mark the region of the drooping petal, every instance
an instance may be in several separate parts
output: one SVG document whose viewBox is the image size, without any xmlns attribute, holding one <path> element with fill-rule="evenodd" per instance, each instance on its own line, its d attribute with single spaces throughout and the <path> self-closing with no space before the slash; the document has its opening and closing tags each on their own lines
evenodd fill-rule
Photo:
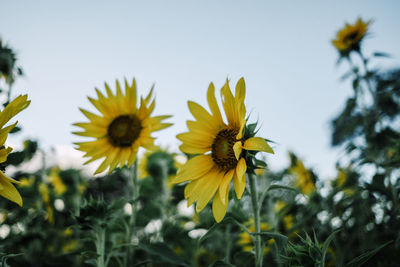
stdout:
<svg viewBox="0 0 400 267">
<path fill-rule="evenodd" d="M 225 204 L 228 200 L 226 197 L 226 191 L 229 191 L 229 185 L 234 175 L 234 170 L 229 170 L 224 176 L 221 182 L 219 190 L 220 197 L 221 201 Z"/>
<path fill-rule="evenodd" d="M 16 203 L 20 206 L 22 207 L 23 203 L 21 196 L 17 190 L 12 184 L 12 183 L 7 180 L 0 177 L 0 185 L 2 189 L 0 191 L 0 195 Z"/>
<path fill-rule="evenodd" d="M 260 151 L 266 152 L 274 154 L 274 152 L 265 139 L 264 139 L 260 137 L 254 137 L 247 139 L 244 143 L 243 148 L 247 150 Z"/>
<path fill-rule="evenodd" d="M 233 149 L 236 159 L 239 160 L 239 158 L 242 152 L 242 143 L 243 142 L 239 141 L 237 142 L 233 145 Z"/>
<path fill-rule="evenodd" d="M 207 179 L 207 183 L 204 184 L 202 188 L 198 189 L 200 193 L 196 204 L 196 212 L 199 212 L 204 208 L 214 195 L 218 189 L 221 182 L 224 176 L 223 172 L 217 171 L 213 171 L 215 172 L 210 172 L 208 173 L 210 174 L 202 179 Z"/>
<path fill-rule="evenodd" d="M 234 187 L 236 194 L 237 198 L 240 200 L 244 192 L 246 184 L 246 177 L 244 174 L 240 180 L 237 175 L 237 173 L 235 173 L 234 178 Z"/>
<path fill-rule="evenodd" d="M 225 215 L 227 210 L 228 202 L 227 200 L 224 204 L 220 198 L 220 193 L 216 194 L 213 200 L 212 209 L 214 217 L 217 223 L 221 222 Z M 226 190 L 225 200 L 226 199 L 228 199 L 228 196 L 229 190 Z"/>
</svg>

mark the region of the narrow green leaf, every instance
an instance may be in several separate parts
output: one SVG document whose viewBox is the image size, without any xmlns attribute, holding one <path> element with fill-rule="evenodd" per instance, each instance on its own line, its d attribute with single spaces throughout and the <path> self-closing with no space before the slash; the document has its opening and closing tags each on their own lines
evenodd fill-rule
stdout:
<svg viewBox="0 0 400 267">
<path fill-rule="evenodd" d="M 372 250 L 366 252 L 360 255 L 352 260 L 346 264 L 344 265 L 347 266 L 356 267 L 360 266 L 367 261 L 384 247 L 393 241 L 390 241 Z"/>
<path fill-rule="evenodd" d="M 340 229 L 338 230 L 337 230 L 331 233 L 325 241 L 322 248 L 322 256 L 321 261 L 322 267 L 324 267 L 325 263 L 326 252 L 329 246 L 329 245 L 333 239 L 336 233 L 340 232 L 342 230 Z"/>
</svg>

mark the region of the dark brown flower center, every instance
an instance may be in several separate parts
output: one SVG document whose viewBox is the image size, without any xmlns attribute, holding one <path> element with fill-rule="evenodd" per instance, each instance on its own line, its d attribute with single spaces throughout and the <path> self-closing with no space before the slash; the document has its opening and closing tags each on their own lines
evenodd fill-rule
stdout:
<svg viewBox="0 0 400 267">
<path fill-rule="evenodd" d="M 358 30 L 354 31 L 345 36 L 344 41 L 345 42 L 356 42 L 357 40 L 358 35 L 358 31 L 356 31 Z"/>
<path fill-rule="evenodd" d="M 222 170 L 227 171 L 236 168 L 237 162 L 238 162 L 236 158 L 234 153 L 233 146 L 237 141 L 236 137 L 238 133 L 238 130 L 232 129 L 222 129 L 216 136 L 213 142 L 212 147 L 212 158 L 215 164 Z"/>
<path fill-rule="evenodd" d="M 140 133 L 143 128 L 140 120 L 134 115 L 123 115 L 116 118 L 112 121 L 108 127 L 107 133 L 110 141 L 112 145 L 120 147 L 128 147 L 132 145 L 135 140 L 139 137 Z"/>
</svg>

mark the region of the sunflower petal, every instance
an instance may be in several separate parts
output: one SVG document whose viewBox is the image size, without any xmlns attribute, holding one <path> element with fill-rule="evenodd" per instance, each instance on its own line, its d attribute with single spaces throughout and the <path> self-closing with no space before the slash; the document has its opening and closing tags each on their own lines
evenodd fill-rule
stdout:
<svg viewBox="0 0 400 267">
<path fill-rule="evenodd" d="M 274 154 L 274 152 L 265 139 L 264 139 L 260 137 L 254 137 L 247 139 L 244 143 L 243 148 L 247 150 L 257 151 L 261 151 L 270 153 Z"/>
<path fill-rule="evenodd" d="M 221 202 L 223 201 L 219 198 L 220 194 L 216 194 L 213 200 L 212 209 L 214 217 L 217 223 L 221 222 L 225 215 L 227 210 L 228 202 L 227 200 L 225 203 Z M 228 199 L 228 196 L 229 190 L 226 190 L 225 197 L 227 199 Z"/>
<path fill-rule="evenodd" d="M 244 192 L 246 184 L 246 177 L 247 176 L 243 175 L 242 179 L 239 179 L 236 173 L 235 172 L 234 179 L 234 187 L 236 194 L 237 198 L 240 200 Z"/>
<path fill-rule="evenodd" d="M 16 203 L 20 206 L 22 207 L 23 203 L 21 196 L 17 190 L 12 184 L 12 183 L 7 180 L 0 177 L 0 184 L 2 188 L 2 190 L 0 190 L 0 195 Z"/>
</svg>

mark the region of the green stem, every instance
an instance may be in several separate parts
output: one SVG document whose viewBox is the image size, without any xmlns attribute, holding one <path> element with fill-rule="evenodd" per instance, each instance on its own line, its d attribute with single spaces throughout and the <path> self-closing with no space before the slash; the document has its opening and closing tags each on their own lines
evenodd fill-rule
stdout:
<svg viewBox="0 0 400 267">
<path fill-rule="evenodd" d="M 104 267 L 106 266 L 104 261 L 105 249 L 105 232 L 106 232 L 104 227 L 99 227 L 97 234 L 96 243 L 96 251 L 98 255 L 97 263 L 97 267 Z"/>
<path fill-rule="evenodd" d="M 230 263 L 231 251 L 231 243 L 232 245 L 230 234 L 231 229 L 231 225 L 229 224 L 228 224 L 225 230 L 225 237 L 226 245 L 225 258 L 225 262 L 229 264 Z"/>
<path fill-rule="evenodd" d="M 137 158 L 134 164 L 131 169 L 132 172 L 130 186 L 131 184 L 131 198 L 132 202 L 131 207 L 132 208 L 131 215 L 129 219 L 128 229 L 127 234 L 127 243 L 131 243 L 133 235 L 135 231 L 137 212 L 137 202 L 139 195 L 138 171 L 138 161 Z M 131 256 L 134 252 L 134 248 L 128 244 L 127 249 L 127 258 L 125 259 L 128 264 L 125 266 L 129 266 Z"/>
<path fill-rule="evenodd" d="M 258 199 L 258 194 L 256 186 L 255 176 L 253 174 L 249 173 L 248 174 L 249 181 L 250 187 L 250 192 L 252 203 L 253 212 L 254 218 L 255 229 L 255 233 L 260 233 L 260 212 L 258 206 L 259 206 Z M 263 254 L 261 242 L 261 236 L 259 235 L 255 235 L 255 250 L 256 254 L 255 259 L 255 266 L 258 267 L 262 267 L 263 261 Z"/>
</svg>

